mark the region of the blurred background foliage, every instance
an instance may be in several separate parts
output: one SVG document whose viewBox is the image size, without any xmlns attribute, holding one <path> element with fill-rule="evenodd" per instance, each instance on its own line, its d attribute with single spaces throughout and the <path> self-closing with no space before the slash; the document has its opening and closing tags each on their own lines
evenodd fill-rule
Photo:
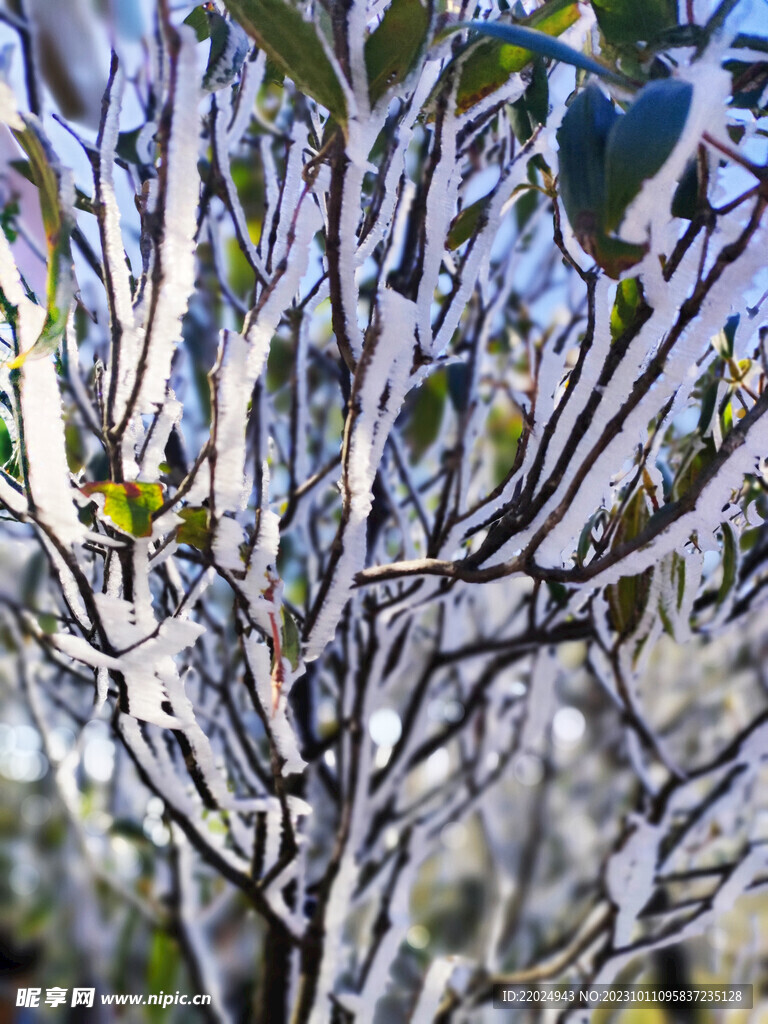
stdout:
<svg viewBox="0 0 768 1024">
<path fill-rule="evenodd" d="M 76 1011 L 16 1011 L 15 990 L 22 985 L 96 986 L 103 992 L 193 991 L 196 985 L 163 908 L 176 876 L 163 804 L 137 784 L 114 786 L 136 772 L 103 721 L 81 721 L 77 736 L 65 711 L 46 744 L 25 707 L 25 652 L 4 629 L 0 670 L 0 1022 L 57 1018 L 81 1021 Z M 376 1008 L 376 1024 L 405 1020 L 404 1009 L 417 995 L 428 958 L 446 953 L 484 958 L 490 907 L 507 900 L 502 969 L 545 956 L 559 936 L 582 918 L 594 896 L 593 881 L 618 838 L 621 818 L 636 804 L 638 784 L 625 770 L 610 703 L 590 667 L 586 644 L 562 646 L 559 709 L 548 731 L 544 756 L 518 761 L 484 812 L 443 828 L 439 852 L 424 865 L 411 900 L 412 927 L 394 965 L 391 995 Z M 512 246 L 530 253 L 531 273 L 498 316 L 489 345 L 498 369 L 478 379 L 473 399 L 488 405 L 487 431 L 475 441 L 472 462 L 488 490 L 502 483 L 514 465 L 526 418 L 520 397 L 533 392 L 533 371 L 544 342 L 556 337 L 572 367 L 585 326 L 582 310 L 565 323 L 553 313 L 567 288 L 556 253 L 538 249 L 537 221 L 551 212 L 552 170 L 533 160 L 514 228 L 493 252 L 494 267 L 502 267 Z M 684 650 L 663 635 L 649 657 L 642 686 L 655 728 L 675 761 L 705 761 L 766 702 L 766 616 L 761 612 L 736 636 L 695 638 Z M 136 46 L 151 26 L 152 5 L 118 0 L 15 0 L 8 9 L 32 22 L 44 85 L 61 116 L 88 130 L 97 126 L 106 73 L 104 40 L 114 35 Z M 239 328 L 256 281 L 235 236 L 218 253 L 213 239 L 200 237 L 197 294 L 184 321 L 184 343 L 174 368 L 180 397 L 204 434 L 211 419 L 209 373 L 221 324 Z M 717 358 L 697 382 L 698 417 L 687 411 L 666 430 L 658 461 L 669 501 L 681 497 L 716 455 L 712 432 L 724 437 L 743 413 L 742 389 L 761 386 L 765 352 L 734 358 L 735 321 L 717 339 Z M 768 977 L 768 905 L 764 893 L 738 906 L 711 934 L 634 967 L 631 980 L 750 981 L 763 1001 Z M 397 424 L 405 458 L 432 514 L 439 508 L 440 489 L 427 486 L 452 453 L 439 439 L 460 437 L 472 385 L 468 364 L 459 358 L 431 374 L 407 399 Z M 297 59 L 268 49 L 271 63 L 242 152 L 231 167 L 251 238 L 260 237 L 267 205 L 267 177 L 283 175 L 288 135 L 284 64 L 301 80 Z M 671 0 L 630 4 L 593 0 L 604 60 L 647 78 L 662 73 L 659 55 L 681 36 L 700 41 Z M 530 53 L 489 39 L 464 63 L 457 103 L 464 110 L 522 68 L 531 81 L 510 115 L 519 142 L 526 141 L 549 107 L 546 65 Z M 309 464 L 316 473 L 334 461 L 344 420 L 329 303 L 313 318 L 309 374 Z M 285 321 L 273 340 L 263 386 L 284 427 L 274 435 L 272 494 L 286 515 L 293 486 L 286 467 L 300 327 Z M 222 899 L 214 924 L 217 952 L 238 980 L 237 1019 L 247 1023 L 260 980 L 254 969 L 263 936 L 252 911 L 236 898 Z M 42 292 L 35 190 L 12 163 L 9 139 L 4 139 L 0 226 L 21 256 L 29 286 Z M 20 604 L 35 611 L 42 631 L 54 631 L 57 613 L 45 595 L 45 563 L 22 528 L 9 525 L 0 555 L 3 577 L 15 583 Z M 453 219 L 448 249 L 462 260 L 487 207 L 489 168 L 502 161 L 493 125 L 479 138 L 463 172 L 481 193 Z M 642 490 L 627 490 L 626 501 L 600 510 L 586 527 L 576 557 L 583 565 L 598 546 L 635 537 L 650 516 Z M 737 539 L 723 525 L 721 557 L 710 560 L 697 612 L 704 623 L 734 586 L 737 543 L 745 559 L 763 537 L 758 525 Z M 389 17 L 403 49 L 373 45 L 365 52 L 376 72 L 370 88 L 404 73 L 416 54 L 409 33 L 421 7 L 394 0 Z M 105 480 L 104 454 L 85 429 L 73 398 L 65 393 L 70 413 L 66 436 L 69 467 L 93 480 Z M 309 599 L 308 556 L 298 533 L 284 533 L 278 566 L 290 605 L 305 611 Z M 616 633 L 630 634 L 647 601 L 648 579 L 624 577 L 606 595 Z M 738 88 L 732 105 L 762 119 L 768 63 L 752 59 L 728 64 Z M 313 527 L 320 547 L 331 543 L 340 516 L 334 474 L 327 474 Z M 616 339 L 632 324 L 643 295 L 631 277 L 617 285 L 612 323 Z M 85 288 L 75 316 L 76 340 L 95 365 L 87 385 L 95 386 L 100 351 Z M 195 1010 L 92 1010 L 88 1020 L 186 1021 Z M 187 468 L 194 437 L 178 434 L 161 468 L 163 483 L 179 482 Z M 219 626 L 222 663 L 236 647 L 227 593 L 215 590 L 210 613 Z M 455 740 L 433 751 L 413 789 L 442 780 L 456 759 Z M 420 182 L 427 154 L 428 122 L 415 131 L 407 170 L 412 183 Z M 663 1011 L 603 1012 L 594 1021 L 652 1024 L 679 1019 Z M 435 722 L 460 721 L 465 711 L 447 684 L 429 712 Z M 11 476 L 20 477 L 7 424 L 11 411 L 0 409 L 0 461 Z M 202 192 L 225 197 L 212 148 L 198 167 Z M 768 517 L 764 483 L 746 479 L 740 501 Z M 578 17 L 576 4 L 548 4 L 555 36 Z M 139 188 L 154 159 L 135 152 L 128 169 Z M 530 678 L 507 668 L 510 701 L 526 693 Z M 221 880 L 201 869 L 199 880 L 215 909 Z M 387 550 L 393 561 L 404 556 L 403 537 L 390 525 Z M 733 1023 L 768 1021 L 765 1003 L 753 1013 L 729 1012 Z M 767 777 L 761 779 L 761 826 L 768 842 Z M 321 71 L 307 72 L 309 94 L 329 87 Z M 525 1014 L 489 1010 L 483 1019 L 524 1021 Z M 438 310 L 453 286 L 447 276 L 434 297 Z M 376 177 L 364 179 L 365 202 L 375 201 Z M 702 1024 L 719 1019 L 715 1010 L 684 1018 Z M 690 180 L 679 209 L 692 217 Z M 328 106 L 343 120 L 343 100 L 331 94 Z M 489 849 L 506 865 L 505 878 L 494 872 Z M 80 222 L 85 227 L 89 199 L 84 180 Z M 362 275 L 360 317 L 367 317 L 366 281 Z M 330 710 L 324 725 L 329 736 L 338 726 Z M 555 608 L 562 594 L 553 583 L 548 599 Z M 723 860 L 738 837 L 723 836 Z M 204 537 L 188 532 L 190 548 L 204 545 Z M 322 848 L 322 823 L 312 841 Z M 137 144 L 126 131 L 122 147 Z M 451 354 L 462 357 L 461 336 Z"/>
</svg>

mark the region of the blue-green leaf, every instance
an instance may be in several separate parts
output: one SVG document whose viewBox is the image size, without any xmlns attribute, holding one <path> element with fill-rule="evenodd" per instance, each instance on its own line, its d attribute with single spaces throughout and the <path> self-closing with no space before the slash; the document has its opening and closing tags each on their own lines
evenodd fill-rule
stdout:
<svg viewBox="0 0 768 1024">
<path fill-rule="evenodd" d="M 497 22 L 488 22 L 473 20 L 450 26 L 447 32 L 469 27 L 480 34 L 496 38 L 507 44 L 527 49 L 541 56 L 557 60 L 596 74 L 607 79 L 624 83 L 624 79 L 588 56 L 575 50 L 561 41 L 535 29 L 524 26 Z"/>
<path fill-rule="evenodd" d="M 211 49 L 203 81 L 203 88 L 211 92 L 225 88 L 232 83 L 240 71 L 250 48 L 249 39 L 245 32 L 236 22 L 224 19 L 216 10 L 206 8 L 205 12 L 210 26 Z"/>
<path fill-rule="evenodd" d="M 606 146 L 605 161 L 606 187 L 606 228 L 611 231 L 618 226 L 628 205 L 639 192 L 644 181 L 654 176 L 668 159 L 683 131 L 691 103 L 692 89 L 690 83 L 668 79 L 649 83 L 643 88 L 625 115 L 617 119 L 611 129 Z"/>
<path fill-rule="evenodd" d="M 609 134 L 619 117 L 612 103 L 595 84 L 590 84 L 571 104 L 557 132 L 559 151 L 559 191 L 567 216 L 579 241 L 603 229 L 606 194 L 605 169 L 605 153 Z"/>
</svg>

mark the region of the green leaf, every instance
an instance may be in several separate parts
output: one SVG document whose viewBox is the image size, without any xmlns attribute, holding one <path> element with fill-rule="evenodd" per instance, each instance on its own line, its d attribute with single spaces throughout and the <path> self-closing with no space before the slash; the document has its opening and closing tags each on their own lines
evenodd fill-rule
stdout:
<svg viewBox="0 0 768 1024">
<path fill-rule="evenodd" d="M 369 98 L 372 106 L 387 92 L 390 87 L 403 81 L 412 68 L 426 43 L 430 20 L 430 10 L 428 5 L 423 6 L 420 0 L 394 0 L 387 9 L 380 24 L 365 42 L 365 58 L 369 87 Z"/>
<path fill-rule="evenodd" d="M 451 62 L 445 72 L 460 62 L 461 66 L 456 102 L 456 113 L 463 113 L 502 86 L 512 74 L 520 71 L 535 59 L 537 51 L 527 45 L 513 44 L 498 37 L 479 42 L 473 41 Z M 521 26 L 507 26 L 512 27 L 536 29 L 546 38 L 559 35 L 579 19 L 578 4 L 569 0 L 550 0 L 527 18 Z"/>
<path fill-rule="evenodd" d="M 484 214 L 488 207 L 492 198 L 491 193 L 466 207 L 460 211 L 450 224 L 446 245 L 449 250 L 454 251 L 479 230 Z"/>
<path fill-rule="evenodd" d="M 610 609 L 612 622 L 615 630 L 622 636 L 628 635 L 637 625 L 647 604 L 654 567 L 636 575 L 621 577 L 617 583 L 608 585 L 605 589 L 605 595 Z M 644 490 L 642 488 L 637 490 L 625 507 L 615 531 L 611 545 L 612 550 L 637 537 L 647 524 L 650 518 Z"/>
<path fill-rule="evenodd" d="M 614 341 L 629 328 L 634 319 L 641 296 L 640 288 L 637 278 L 628 278 L 617 284 L 616 296 L 610 319 L 611 336 Z"/>
<path fill-rule="evenodd" d="M 503 395 L 496 398 L 487 418 L 485 432 L 487 441 L 493 453 L 492 470 L 490 474 L 492 486 L 496 486 L 506 477 L 516 458 L 520 439 L 523 431 L 523 419 L 519 410 L 508 397 Z"/>
<path fill-rule="evenodd" d="M 65 330 L 70 307 L 75 291 L 74 274 L 70 240 L 74 222 L 73 212 L 65 197 L 62 169 L 54 155 L 36 120 L 25 116 L 25 129 L 12 131 L 28 158 L 33 182 L 37 186 L 48 251 L 46 293 L 46 316 L 41 333 L 31 348 L 6 365 L 11 370 L 23 365 L 27 358 L 42 358 L 56 349 Z"/>
<path fill-rule="evenodd" d="M 195 32 L 198 42 L 202 42 L 210 37 L 210 26 L 206 11 L 203 5 L 199 5 L 192 10 L 183 21 L 183 24 L 190 26 Z"/>
<path fill-rule="evenodd" d="M 172 936 L 158 928 L 154 931 L 148 957 L 147 968 L 146 988 L 149 993 L 158 993 L 175 988 L 180 965 L 180 953 L 178 944 Z M 153 1024 L 161 1024 L 168 1019 L 167 1009 L 158 1004 L 147 1007 L 147 1019 Z"/>
<path fill-rule="evenodd" d="M 654 176 L 669 158 L 684 129 L 692 97 L 691 84 L 677 80 L 668 79 L 650 83 L 642 89 L 625 115 L 615 121 L 610 131 L 605 151 L 606 215 L 605 227 L 609 230 L 615 229 L 619 224 L 627 207 L 639 192 L 644 181 Z"/>
<path fill-rule="evenodd" d="M 677 571 L 677 609 L 680 610 L 682 608 L 686 590 L 686 560 L 675 552 L 673 554 L 673 566 Z"/>
<path fill-rule="evenodd" d="M 601 32 L 608 43 L 620 45 L 652 41 L 664 31 L 677 25 L 677 0 L 615 0 L 591 0 L 591 5 L 594 10 Z"/>
<path fill-rule="evenodd" d="M 178 543 L 187 544 L 201 550 L 207 550 L 210 540 L 210 530 L 208 510 L 202 507 L 187 507 L 182 509 L 177 513 L 183 522 L 177 529 L 176 539 Z"/>
<path fill-rule="evenodd" d="M 0 466 L 5 466 L 9 461 L 13 454 L 13 442 L 7 426 L 4 420 L 0 417 Z"/>
<path fill-rule="evenodd" d="M 721 525 L 723 540 L 722 567 L 722 578 L 717 598 L 718 607 L 725 600 L 736 581 L 738 564 L 738 541 L 735 533 L 730 523 L 726 522 Z"/>
<path fill-rule="evenodd" d="M 531 81 L 522 97 L 510 105 L 509 110 L 510 123 L 517 138 L 521 143 L 527 142 L 539 124 L 545 124 L 549 111 L 549 96 L 547 71 L 543 61 L 539 59 L 534 62 Z"/>
<path fill-rule="evenodd" d="M 420 458 L 435 441 L 439 434 L 442 424 L 448 390 L 448 384 L 445 372 L 438 371 L 431 374 L 421 386 L 413 392 L 408 404 L 409 408 L 409 416 L 407 425 L 404 430 L 404 436 L 409 445 L 414 458 Z"/>
<path fill-rule="evenodd" d="M 703 436 L 706 435 L 710 427 L 715 410 L 718 388 L 718 380 L 712 380 L 703 391 L 700 403 L 700 414 L 697 427 L 698 432 Z"/>
<path fill-rule="evenodd" d="M 300 635 L 298 627 L 291 613 L 282 605 L 280 609 L 281 619 L 281 642 L 282 656 L 288 658 L 293 670 L 298 668 L 300 661 Z"/>
<path fill-rule="evenodd" d="M 538 206 L 539 200 L 541 193 L 536 189 L 530 188 L 524 193 L 515 205 L 514 210 L 518 232 L 522 234 L 528 222 Z"/>
<path fill-rule="evenodd" d="M 104 513 L 118 529 L 135 537 L 150 537 L 152 532 L 152 524 L 151 515 L 163 505 L 162 485 L 158 483 L 135 482 L 117 483 L 110 481 L 102 481 L 84 484 L 80 489 L 85 495 L 105 494 Z"/>
<path fill-rule="evenodd" d="M 38 624 L 43 633 L 50 635 L 56 632 L 59 628 L 59 621 L 57 617 L 50 613 L 42 612 L 37 615 Z"/>
<path fill-rule="evenodd" d="M 299 10 L 286 0 L 226 0 L 227 7 L 235 19 L 267 54 L 283 73 L 292 79 L 300 90 L 325 107 L 343 129 L 346 125 L 347 113 L 344 93 L 333 68 L 323 48 L 314 24 L 305 20 Z"/>
</svg>

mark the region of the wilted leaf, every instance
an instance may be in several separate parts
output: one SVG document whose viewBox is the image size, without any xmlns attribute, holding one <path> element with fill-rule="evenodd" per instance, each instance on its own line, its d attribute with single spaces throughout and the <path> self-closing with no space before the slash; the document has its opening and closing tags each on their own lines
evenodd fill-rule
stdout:
<svg viewBox="0 0 768 1024">
<path fill-rule="evenodd" d="M 135 537 L 150 537 L 152 530 L 151 514 L 163 505 L 162 484 L 141 482 L 116 483 L 109 480 L 84 484 L 81 488 L 82 492 L 89 496 L 97 493 L 105 495 L 104 513 L 118 529 Z"/>
<path fill-rule="evenodd" d="M 283 72 L 294 81 L 299 89 L 325 107 L 340 126 L 345 127 L 347 114 L 344 93 L 333 68 L 323 48 L 314 24 L 305 20 L 299 10 L 286 0 L 226 0 L 227 7 L 238 22 Z"/>
<path fill-rule="evenodd" d="M 27 155 L 33 183 L 37 186 L 48 251 L 46 291 L 46 316 L 41 333 L 32 347 L 7 364 L 9 369 L 19 368 L 28 358 L 40 358 L 55 350 L 65 330 L 71 302 L 74 295 L 74 275 L 70 241 L 71 232 L 74 225 L 72 210 L 68 206 L 62 187 L 62 171 L 36 121 L 25 117 L 25 129 L 14 130 L 13 134 Z"/>
<path fill-rule="evenodd" d="M 368 38 L 365 45 L 365 59 L 368 77 L 370 102 L 372 106 L 385 94 L 390 87 L 403 81 L 412 67 L 426 42 L 430 19 L 430 7 L 417 0 L 394 0 L 387 9 L 380 24 Z"/>
</svg>

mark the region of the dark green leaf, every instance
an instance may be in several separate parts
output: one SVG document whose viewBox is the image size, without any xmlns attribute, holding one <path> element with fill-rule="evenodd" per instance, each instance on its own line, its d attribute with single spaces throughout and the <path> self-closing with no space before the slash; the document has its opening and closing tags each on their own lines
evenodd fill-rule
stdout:
<svg viewBox="0 0 768 1024">
<path fill-rule="evenodd" d="M 600 28 L 606 41 L 612 44 L 629 44 L 652 41 L 661 33 L 677 24 L 677 0 L 590 0 Z"/>
<path fill-rule="evenodd" d="M 326 108 L 341 127 L 345 127 L 347 115 L 344 93 L 333 68 L 323 48 L 314 24 L 305 20 L 299 10 L 286 0 L 226 0 L 227 6 L 235 19 L 288 77 L 292 79 L 300 90 Z"/>
<path fill-rule="evenodd" d="M 379 25 L 365 43 L 365 59 L 368 77 L 370 102 L 372 106 L 384 95 L 390 87 L 403 81 L 415 63 L 427 40 L 430 18 L 429 5 L 424 5 L 418 0 L 393 0 Z"/>
<path fill-rule="evenodd" d="M 203 80 L 203 88 L 212 92 L 226 87 L 231 84 L 239 73 L 250 49 L 250 43 L 247 35 L 237 22 L 225 19 L 215 10 L 206 10 L 210 28 L 211 46 L 207 65 Z"/>
<path fill-rule="evenodd" d="M 768 62 L 762 61 L 751 63 L 740 61 L 728 61 L 724 66 L 731 73 L 733 82 L 733 90 L 730 102 L 730 106 L 742 109 L 749 109 L 758 116 L 763 116 L 766 111 L 766 103 L 764 99 L 768 85 Z"/>
<path fill-rule="evenodd" d="M 11 437 L 5 422 L 1 417 L 0 420 L 0 465 L 4 466 L 11 459 L 13 452 L 13 445 Z"/>
<path fill-rule="evenodd" d="M 650 83 L 642 89 L 625 115 L 614 122 L 608 137 L 605 154 L 606 216 L 605 226 L 609 230 L 615 229 L 619 224 L 627 207 L 639 192 L 644 181 L 654 176 L 665 163 L 679 139 L 684 128 L 691 102 L 692 88 L 690 83 L 669 79 Z"/>
<path fill-rule="evenodd" d="M 735 335 L 740 319 L 739 314 L 728 318 L 724 327 L 718 334 L 713 337 L 712 344 L 722 359 L 729 360 L 733 358 L 734 352 Z"/>
<path fill-rule="evenodd" d="M 522 234 L 528 222 L 537 208 L 541 197 L 541 191 L 535 187 L 525 187 L 523 193 L 514 205 L 514 211 L 518 232 Z"/>
<path fill-rule="evenodd" d="M 697 429 L 699 433 L 703 436 L 708 432 L 715 410 L 718 388 L 718 380 L 713 380 L 708 384 L 704 390 L 701 398 L 700 413 Z"/>
<path fill-rule="evenodd" d="M 449 229 L 446 246 L 450 250 L 455 250 L 477 232 L 481 224 L 485 212 L 493 196 L 488 195 L 465 207 L 453 220 Z"/>
<path fill-rule="evenodd" d="M 716 603 L 720 605 L 725 600 L 736 581 L 738 562 L 738 544 L 736 535 L 730 523 L 722 523 L 723 546 L 722 561 L 722 577 Z"/>
<path fill-rule="evenodd" d="M 699 185 L 698 180 L 698 164 L 694 157 L 688 162 L 675 191 L 672 202 L 671 211 L 674 217 L 691 220 L 696 215 L 697 209 Z"/>
<path fill-rule="evenodd" d="M 471 381 L 471 375 L 469 366 L 463 362 L 449 364 L 447 369 L 448 387 L 449 396 L 454 409 L 460 413 L 465 412 L 468 406 Z"/>
<path fill-rule="evenodd" d="M 533 71 L 531 81 L 522 97 L 510 106 L 509 110 L 510 122 L 517 138 L 522 143 L 527 142 L 538 125 L 546 123 L 549 110 L 549 102 L 548 79 L 546 68 L 542 60 L 536 60 L 533 65 Z"/>
</svg>

